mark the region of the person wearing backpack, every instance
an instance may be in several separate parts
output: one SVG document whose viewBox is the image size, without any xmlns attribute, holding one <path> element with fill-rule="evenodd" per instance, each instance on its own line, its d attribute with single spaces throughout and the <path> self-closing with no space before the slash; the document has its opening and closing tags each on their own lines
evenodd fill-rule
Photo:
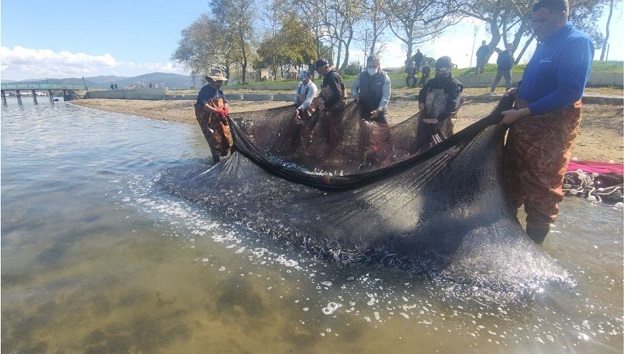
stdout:
<svg viewBox="0 0 625 354">
<path fill-rule="evenodd" d="M 502 51 L 496 47 L 495 50 L 498 54 L 497 63 L 497 73 L 491 87 L 490 93 L 494 95 L 495 90 L 501 79 L 503 77 L 505 81 L 506 92 L 511 89 L 511 69 L 513 65 L 514 59 L 511 50 L 512 47 L 509 43 L 504 51 Z"/>
</svg>

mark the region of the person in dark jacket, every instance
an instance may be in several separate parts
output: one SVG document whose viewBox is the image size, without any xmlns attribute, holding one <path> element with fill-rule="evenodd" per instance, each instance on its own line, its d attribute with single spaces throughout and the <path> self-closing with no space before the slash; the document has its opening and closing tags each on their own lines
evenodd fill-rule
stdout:
<svg viewBox="0 0 625 354">
<path fill-rule="evenodd" d="M 329 148 L 328 153 L 332 153 L 338 145 L 341 137 L 341 121 L 342 113 L 345 107 L 345 86 L 341 77 L 337 70 L 329 65 L 328 61 L 322 58 L 316 61 L 315 66 L 317 72 L 323 79 L 320 92 L 314 103 L 319 113 L 318 117 L 327 121 L 328 127 L 328 140 Z M 315 123 L 311 127 L 311 134 Z"/>
<path fill-rule="evenodd" d="M 491 87 L 490 93 L 493 94 L 502 77 L 505 79 L 506 92 L 511 89 L 511 69 L 513 65 L 514 61 L 511 50 L 512 47 L 509 43 L 504 51 L 502 51 L 496 47 L 495 50 L 498 54 L 497 63 L 497 73 Z"/>
<path fill-rule="evenodd" d="M 417 67 L 417 72 L 418 72 L 421 66 L 422 60 L 423 62 L 424 57 L 420 49 L 417 49 L 417 52 L 413 55 L 412 59 L 415 63 L 416 69 Z"/>
<path fill-rule="evenodd" d="M 422 86 L 428 82 L 431 72 L 431 68 L 427 61 L 426 61 L 421 69 L 422 76 L 421 77 L 419 83 L 420 86 Z"/>
<path fill-rule="evenodd" d="M 407 75 L 406 78 L 406 87 L 414 88 L 417 84 L 417 80 L 416 76 L 418 72 L 418 68 L 415 66 L 415 62 L 414 61 L 410 61 L 409 65 L 407 66 L 405 71 Z"/>
<path fill-rule="evenodd" d="M 483 40 L 481 45 L 476 52 L 476 75 L 482 75 L 484 71 L 484 68 L 487 62 L 490 55 L 490 47 L 487 45 L 485 40 Z"/>
<path fill-rule="evenodd" d="M 420 91 L 418 99 L 419 103 L 419 112 L 417 132 L 417 152 L 423 152 L 446 139 L 453 134 L 453 121 L 462 102 L 462 97 L 463 85 L 451 75 L 453 65 L 450 57 L 444 56 L 436 60 L 435 69 L 435 77 L 427 82 Z"/>
</svg>

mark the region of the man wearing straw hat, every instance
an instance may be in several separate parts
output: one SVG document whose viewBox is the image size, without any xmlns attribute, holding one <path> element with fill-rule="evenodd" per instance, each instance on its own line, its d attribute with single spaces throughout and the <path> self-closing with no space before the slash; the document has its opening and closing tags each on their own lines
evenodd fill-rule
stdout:
<svg viewBox="0 0 625 354">
<path fill-rule="evenodd" d="M 233 146 L 233 142 L 228 121 L 229 111 L 229 106 L 225 96 L 221 88 L 224 82 L 228 80 L 219 69 L 213 69 L 210 75 L 205 76 L 207 83 L 199 92 L 195 106 L 195 114 L 204 136 L 208 143 L 211 151 L 214 163 L 219 162 L 221 157 L 227 156 Z"/>
</svg>

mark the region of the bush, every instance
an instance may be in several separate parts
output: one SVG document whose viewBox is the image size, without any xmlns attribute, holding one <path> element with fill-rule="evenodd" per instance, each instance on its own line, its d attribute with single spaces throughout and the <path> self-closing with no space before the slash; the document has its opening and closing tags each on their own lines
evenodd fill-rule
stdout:
<svg viewBox="0 0 625 354">
<path fill-rule="evenodd" d="M 358 75 L 362 70 L 360 63 L 356 62 L 350 62 L 346 67 L 344 71 L 344 74 L 347 75 Z"/>
</svg>

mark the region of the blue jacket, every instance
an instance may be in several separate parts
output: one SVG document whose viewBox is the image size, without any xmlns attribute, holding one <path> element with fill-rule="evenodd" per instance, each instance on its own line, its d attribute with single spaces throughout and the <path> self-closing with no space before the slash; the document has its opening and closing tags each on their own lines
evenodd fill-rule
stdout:
<svg viewBox="0 0 625 354">
<path fill-rule="evenodd" d="M 210 100 L 213 99 L 217 100 L 222 97 L 224 103 L 228 102 L 222 90 L 213 88 L 210 84 L 205 84 L 201 89 L 198 95 L 196 102 L 198 105 L 203 106 L 208 103 L 210 104 Z"/>
<path fill-rule="evenodd" d="M 594 47 L 590 38 L 585 34 L 577 30 L 570 24 L 566 24 L 563 28 L 537 46 L 536 51 L 530 60 L 524 72 L 518 92 L 518 97 L 526 101 L 532 114 L 542 114 L 569 106 L 581 98 L 590 73 L 594 52 Z"/>
</svg>

